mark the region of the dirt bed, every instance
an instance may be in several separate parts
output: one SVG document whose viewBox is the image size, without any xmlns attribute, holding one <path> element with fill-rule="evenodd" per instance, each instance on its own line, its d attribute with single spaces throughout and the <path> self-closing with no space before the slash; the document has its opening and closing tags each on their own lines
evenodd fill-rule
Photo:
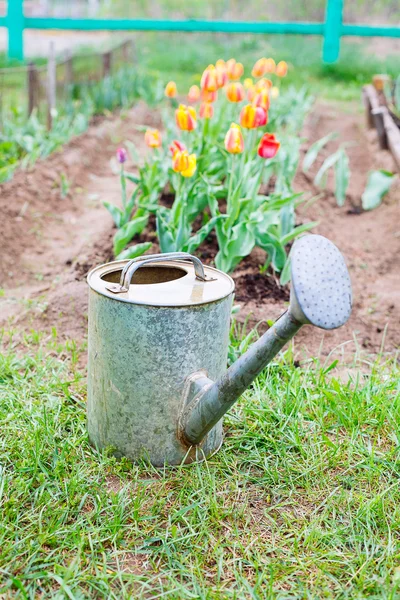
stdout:
<svg viewBox="0 0 400 600">
<path fill-rule="evenodd" d="M 97 121 L 86 133 L 66 146 L 63 151 L 38 164 L 29 172 L 18 171 L 12 181 L 0 187 L 0 209 L 3 219 L 3 234 L 0 241 L 0 286 L 4 291 L 0 303 L 2 325 L 22 330 L 34 328 L 49 331 L 55 327 L 62 338 L 85 339 L 87 326 L 87 289 L 85 275 L 92 266 L 112 259 L 113 223 L 101 203 L 105 200 L 118 203 L 120 195 L 118 178 L 113 172 L 111 163 L 116 147 L 128 139 L 135 143 L 139 153 L 145 151 L 138 125 L 159 126 L 157 115 L 142 105 L 138 105 L 122 118 L 116 117 Z M 390 154 L 377 149 L 372 135 L 364 130 L 363 116 L 356 106 L 352 113 L 331 104 L 318 103 L 308 121 L 304 133 L 304 153 L 312 142 L 331 131 L 338 131 L 340 141 L 355 142 L 347 148 L 353 173 L 345 207 L 337 208 L 332 192 L 332 182 L 328 182 L 327 190 L 317 200 L 306 203 L 299 213 L 299 221 L 316 220 L 320 222 L 315 231 L 329 237 L 343 251 L 350 269 L 354 291 L 354 310 L 350 322 L 342 329 L 328 333 L 305 327 L 297 338 L 296 346 L 301 354 L 304 347 L 310 353 L 326 355 L 333 347 L 349 354 L 360 347 L 369 353 L 378 353 L 384 341 L 384 350 L 388 352 L 398 347 L 400 336 L 399 252 L 400 248 L 399 200 L 399 183 L 394 185 L 383 206 L 370 213 L 360 212 L 360 197 L 365 184 L 367 171 L 373 168 L 392 168 Z M 251 325 L 260 322 L 265 329 L 265 321 L 278 317 L 288 299 L 288 290 L 279 286 L 277 279 L 259 274 L 259 265 L 264 263 L 265 254 L 257 248 L 233 274 L 237 286 L 236 300 L 241 306 L 239 317 L 242 321 L 250 314 Z M 296 189 L 312 199 L 321 192 L 313 187 L 312 177 L 299 173 L 296 179 Z M 199 253 L 206 262 L 212 261 L 214 249 L 212 243 L 201 248 Z M 62 199 L 60 182 L 62 176 L 69 182 L 69 193 Z M 325 152 L 330 153 L 335 147 L 334 142 Z"/>
</svg>

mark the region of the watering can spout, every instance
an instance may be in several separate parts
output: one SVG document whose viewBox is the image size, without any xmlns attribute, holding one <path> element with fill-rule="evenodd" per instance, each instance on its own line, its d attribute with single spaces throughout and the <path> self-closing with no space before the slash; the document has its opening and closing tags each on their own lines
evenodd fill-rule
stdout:
<svg viewBox="0 0 400 600">
<path fill-rule="evenodd" d="M 204 372 L 194 373 L 188 380 L 186 390 L 185 405 L 180 421 L 180 436 L 187 445 L 197 445 L 223 416 L 281 349 L 297 332 L 303 325 L 309 324 L 328 330 L 338 328 L 348 320 L 351 312 L 352 299 L 350 278 L 342 255 L 333 243 L 320 235 L 308 235 L 296 240 L 291 253 L 291 294 L 289 308 L 259 340 L 227 370 L 223 376 L 215 382 L 209 379 Z"/>
</svg>

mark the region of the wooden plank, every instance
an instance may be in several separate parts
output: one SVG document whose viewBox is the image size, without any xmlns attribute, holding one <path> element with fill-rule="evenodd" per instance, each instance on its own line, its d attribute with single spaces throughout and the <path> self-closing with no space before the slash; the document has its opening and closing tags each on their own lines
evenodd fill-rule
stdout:
<svg viewBox="0 0 400 600">
<path fill-rule="evenodd" d="M 386 135 L 389 149 L 392 154 L 398 169 L 400 172 L 400 130 L 387 110 L 383 118 Z"/>
<path fill-rule="evenodd" d="M 28 76 L 28 117 L 32 114 L 33 110 L 38 106 L 39 92 L 39 87 L 38 74 L 36 66 L 34 63 L 29 63 L 27 72 Z"/>
<path fill-rule="evenodd" d="M 377 131 L 379 147 L 386 150 L 388 149 L 388 144 L 386 132 L 384 124 L 384 115 L 388 112 L 386 106 L 381 106 L 378 97 L 377 93 L 375 89 L 372 85 L 368 85 L 364 87 L 365 92 L 364 92 L 367 96 L 370 107 L 370 112 L 373 123 Z"/>
</svg>

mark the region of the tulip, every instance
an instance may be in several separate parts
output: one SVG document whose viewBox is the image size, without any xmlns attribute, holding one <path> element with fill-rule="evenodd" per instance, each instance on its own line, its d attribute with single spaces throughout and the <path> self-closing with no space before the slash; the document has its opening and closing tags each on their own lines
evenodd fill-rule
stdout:
<svg viewBox="0 0 400 600">
<path fill-rule="evenodd" d="M 228 80 L 228 74 L 225 65 L 221 66 L 216 65 L 217 82 L 217 86 L 219 89 L 223 87 L 227 84 Z"/>
<path fill-rule="evenodd" d="M 185 177 L 191 177 L 194 173 L 196 169 L 196 155 L 194 154 L 189 155 L 187 149 L 182 151 L 178 151 L 174 153 L 172 161 L 172 167 L 174 171 L 180 173 Z"/>
<path fill-rule="evenodd" d="M 185 170 L 181 171 L 181 175 L 184 177 L 189 178 L 187 177 L 192 177 L 195 172 L 197 167 L 196 164 L 197 162 L 195 153 L 188 156 L 188 166 Z"/>
<path fill-rule="evenodd" d="M 174 156 L 176 152 L 182 152 L 186 150 L 186 146 L 181 142 L 178 140 L 173 140 L 169 147 L 169 149 L 171 152 L 173 156 Z"/>
<path fill-rule="evenodd" d="M 274 99 L 278 98 L 280 92 L 278 87 L 274 86 L 271 89 L 271 97 Z"/>
<path fill-rule="evenodd" d="M 214 108 L 212 104 L 207 102 L 203 102 L 200 106 L 199 113 L 200 118 L 207 119 L 209 119 L 213 117 L 214 112 Z"/>
<path fill-rule="evenodd" d="M 226 65 L 228 77 L 231 80 L 237 80 L 241 78 L 244 72 L 244 68 L 242 64 L 235 61 L 235 59 L 231 59 L 227 61 Z"/>
<path fill-rule="evenodd" d="M 200 96 L 200 90 L 198 86 L 196 85 L 192 85 L 189 90 L 188 95 L 188 101 L 192 103 L 196 103 L 199 100 Z"/>
<path fill-rule="evenodd" d="M 212 92 L 216 91 L 218 87 L 217 80 L 217 71 L 214 65 L 209 65 L 204 71 L 202 75 L 200 85 L 202 89 L 207 91 Z"/>
<path fill-rule="evenodd" d="M 147 129 L 144 136 L 145 142 L 149 148 L 158 148 L 160 147 L 162 142 L 161 137 L 159 130 L 155 129 Z"/>
<path fill-rule="evenodd" d="M 197 125 L 196 118 L 196 112 L 194 108 L 190 106 L 188 106 L 181 104 L 175 112 L 176 122 L 178 127 L 182 130 L 187 131 L 191 131 L 195 129 Z"/>
<path fill-rule="evenodd" d="M 273 84 L 271 80 L 264 78 L 263 78 L 259 80 L 255 85 L 256 92 L 260 92 L 263 89 L 270 90 L 268 89 L 272 88 Z"/>
<path fill-rule="evenodd" d="M 269 58 L 265 60 L 265 73 L 274 73 L 276 64 L 273 58 Z"/>
<path fill-rule="evenodd" d="M 224 60 L 222 59 L 218 59 L 215 64 L 216 68 L 226 68 L 226 64 Z"/>
<path fill-rule="evenodd" d="M 249 87 L 247 91 L 247 97 L 250 103 L 251 102 L 252 102 L 257 92 L 255 87 L 254 85 L 250 87 Z"/>
<path fill-rule="evenodd" d="M 128 157 L 128 155 L 126 149 L 121 147 L 122 148 L 118 148 L 116 152 L 116 156 L 119 163 L 121 164 L 125 163 Z"/>
<path fill-rule="evenodd" d="M 253 97 L 253 104 L 256 106 L 262 107 L 266 112 L 269 108 L 270 103 L 269 98 L 269 94 L 267 90 L 263 89 Z"/>
<path fill-rule="evenodd" d="M 247 129 L 254 129 L 263 126 L 267 124 L 268 117 L 267 112 L 263 108 L 249 104 L 244 106 L 240 114 L 240 125 Z"/>
<path fill-rule="evenodd" d="M 177 93 L 177 87 L 175 82 L 171 81 L 169 82 L 168 82 L 165 88 L 165 96 L 169 98 L 173 98 L 176 97 Z"/>
<path fill-rule="evenodd" d="M 244 142 L 243 137 L 240 126 L 234 123 L 232 123 L 230 128 L 227 133 L 225 137 L 225 148 L 229 153 L 234 154 L 238 154 L 243 152 L 244 148 Z"/>
<path fill-rule="evenodd" d="M 253 88 L 253 79 L 251 78 L 246 78 L 244 81 L 244 87 L 246 90 L 251 88 L 252 86 Z"/>
<path fill-rule="evenodd" d="M 210 92 L 203 89 L 201 91 L 201 100 L 204 102 L 214 102 L 217 100 L 218 96 L 218 92 L 216 91 Z"/>
<path fill-rule="evenodd" d="M 241 83 L 239 82 L 233 82 L 228 85 L 226 89 L 226 93 L 227 99 L 231 102 L 236 102 L 234 103 L 240 102 L 244 99 L 245 93 L 244 89 Z"/>
<path fill-rule="evenodd" d="M 276 75 L 278 75 L 280 77 L 285 77 L 287 73 L 288 69 L 288 66 L 286 62 L 285 61 L 281 61 L 277 64 L 276 69 Z"/>
<path fill-rule="evenodd" d="M 277 153 L 281 144 L 276 140 L 276 139 L 274 134 L 267 133 L 262 136 L 258 148 L 258 155 L 265 159 L 270 159 L 274 157 Z"/>
<path fill-rule="evenodd" d="M 252 72 L 252 76 L 256 78 L 262 77 L 264 75 L 265 71 L 265 64 L 267 59 L 265 58 L 260 58 L 262 59 L 257 60 L 253 67 Z"/>
</svg>

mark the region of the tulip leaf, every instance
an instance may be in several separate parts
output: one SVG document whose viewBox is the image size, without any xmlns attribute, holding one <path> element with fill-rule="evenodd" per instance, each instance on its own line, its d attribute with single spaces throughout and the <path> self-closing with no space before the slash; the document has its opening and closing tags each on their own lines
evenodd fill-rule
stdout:
<svg viewBox="0 0 400 600">
<path fill-rule="evenodd" d="M 383 196 L 387 193 L 396 177 L 393 173 L 383 170 L 376 170 L 369 173 L 367 184 L 361 198 L 364 210 L 371 210 L 378 207 L 381 204 Z"/>
<path fill-rule="evenodd" d="M 338 206 L 343 206 L 346 198 L 346 194 L 349 183 L 350 176 L 349 161 L 347 154 L 343 147 L 339 151 L 338 159 L 334 166 L 335 170 L 335 195 Z"/>
<path fill-rule="evenodd" d="M 317 186 L 325 187 L 326 183 L 326 176 L 329 169 L 334 166 L 337 161 L 339 160 L 340 156 L 341 150 L 338 150 L 326 158 L 324 162 L 320 168 L 314 180 L 314 184 Z"/>
<path fill-rule="evenodd" d="M 122 210 L 118 207 L 104 200 L 103 204 L 105 208 L 109 211 L 117 228 L 120 228 L 122 224 L 124 214 Z"/>
<path fill-rule="evenodd" d="M 280 243 L 284 246 L 298 236 L 307 231 L 318 225 L 318 222 L 310 222 L 298 226 L 294 228 L 291 232 L 284 236 L 280 239 Z"/>
<path fill-rule="evenodd" d="M 120 229 L 116 233 L 113 240 L 114 244 L 114 253 L 117 257 L 134 236 L 142 232 L 146 226 L 148 221 L 149 215 L 147 214 L 132 220 L 127 223 Z"/>
<path fill-rule="evenodd" d="M 183 247 L 183 251 L 190 253 L 194 252 L 206 238 L 210 233 L 214 227 L 217 221 L 219 221 L 221 217 L 217 216 L 212 218 L 196 232 L 196 234 L 191 237 L 186 243 Z"/>
<path fill-rule="evenodd" d="M 118 260 L 127 259 L 132 259 L 138 257 L 142 255 L 152 247 L 152 242 L 145 242 L 143 243 L 139 243 L 132 246 L 128 248 L 123 251 L 116 257 Z"/>
<path fill-rule="evenodd" d="M 285 250 L 283 245 L 277 237 L 270 232 L 263 232 L 257 236 L 257 245 L 267 252 L 271 263 L 275 271 L 281 271 L 286 263 L 287 257 Z"/>
<path fill-rule="evenodd" d="M 338 137 L 338 132 L 331 132 L 311 145 L 304 158 L 302 167 L 304 174 L 308 171 L 314 163 L 319 153 L 326 144 L 330 141 Z"/>
</svg>

